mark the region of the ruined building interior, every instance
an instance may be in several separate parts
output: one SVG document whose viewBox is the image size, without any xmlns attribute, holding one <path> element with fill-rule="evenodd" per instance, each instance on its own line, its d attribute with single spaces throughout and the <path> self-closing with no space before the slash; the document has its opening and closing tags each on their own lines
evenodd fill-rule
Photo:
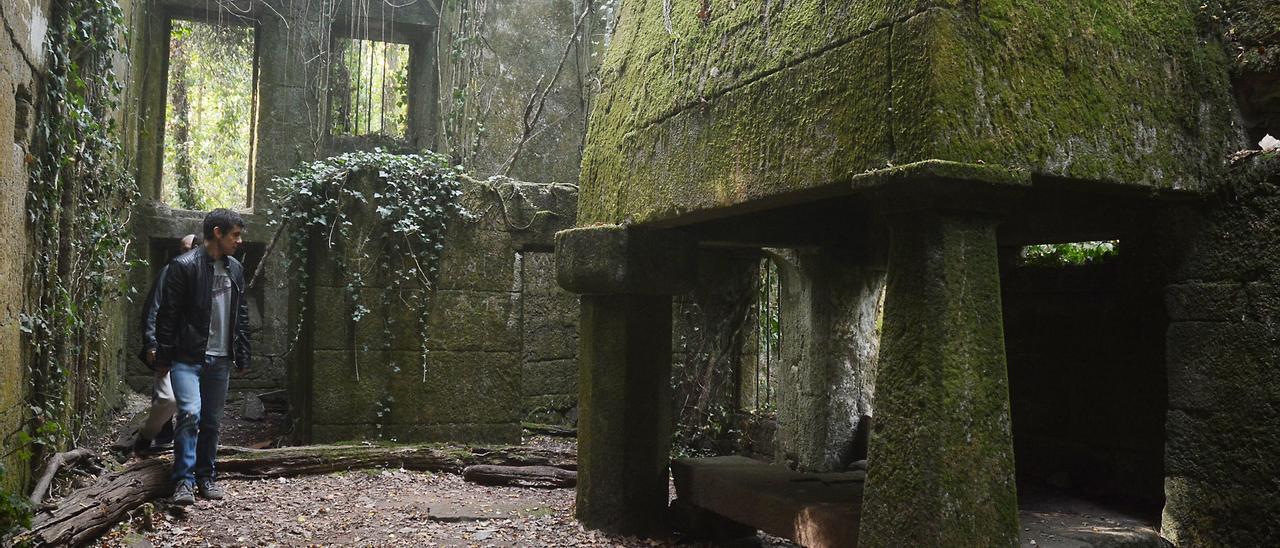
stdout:
<svg viewBox="0 0 1280 548">
<path fill-rule="evenodd" d="M 209 208 L 229 207 L 244 214 L 254 368 L 231 382 L 231 393 L 279 409 L 284 427 L 275 445 L 520 446 L 534 430 L 576 434 L 572 518 L 603 535 L 717 543 L 757 539 L 808 546 L 1265 546 L 1280 537 L 1280 194 L 1280 3 L 1265 0 L 1069 2 L 670 0 L 4 0 L 0 5 L 0 138 L 15 143 L 0 159 L 0 229 L 11 235 L 0 260 L 0 416 L 5 436 L 1 486 L 25 499 L 46 459 L 113 425 L 132 392 L 148 394 L 153 376 L 139 360 L 141 295 Z M 292 233 L 283 221 L 298 167 L 317 160 L 434 154 L 441 173 L 456 171 L 458 214 L 444 221 L 426 283 L 405 291 L 395 273 L 410 260 L 365 246 L 390 214 L 388 167 L 351 171 L 342 178 L 343 215 Z M 96 130 L 61 132 L 58 88 L 92 106 L 114 144 L 59 143 Z M 58 180 L 91 150 L 125 173 L 119 198 L 90 203 L 103 171 Z M 75 251 L 77 243 L 112 239 L 80 232 L 85 214 L 118 232 L 119 263 L 81 272 L 98 251 Z M 91 542 L 111 525 L 48 537 L 58 506 L 46 504 L 14 538 Z M 83 300 L 71 326 L 79 346 L 45 343 L 45 306 Z M 92 60 L 115 80 L 74 72 Z M 70 160 L 45 167 L 48 150 L 68 150 Z M 59 39 L 101 56 L 69 55 Z"/>
</svg>

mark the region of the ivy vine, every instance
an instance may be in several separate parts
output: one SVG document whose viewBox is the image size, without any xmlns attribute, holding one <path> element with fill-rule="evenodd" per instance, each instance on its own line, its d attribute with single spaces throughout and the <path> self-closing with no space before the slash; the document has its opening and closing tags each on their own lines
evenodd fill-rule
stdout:
<svg viewBox="0 0 1280 548">
<path fill-rule="evenodd" d="M 310 250 L 338 251 L 330 255 L 348 299 L 352 320 L 358 324 L 372 312 L 364 294 L 369 280 L 376 275 L 381 292 L 379 309 L 387 310 L 398 302 L 409 308 L 417 320 L 424 380 L 426 373 L 426 340 L 427 290 L 432 288 L 438 275 L 447 222 L 452 219 L 469 219 L 473 217 L 460 202 L 463 173 L 444 156 L 433 153 L 398 155 L 377 149 L 373 152 L 353 152 L 303 164 L 284 177 L 275 177 L 271 191 L 273 207 L 267 212 L 272 228 L 288 235 L 289 254 L 283 259 L 286 267 L 304 265 Z M 300 317 L 305 311 L 309 281 L 304 268 L 291 268 L 297 273 Z M 370 349 L 355 348 L 355 377 L 359 381 L 359 354 Z M 392 318 L 382 317 L 384 333 L 389 336 Z M 385 401 L 380 416 L 389 410 L 392 401 Z M 392 364 L 393 371 L 399 371 L 399 364 Z"/>
<path fill-rule="evenodd" d="M 126 211 L 136 195 L 136 184 L 123 167 L 115 117 L 121 88 L 112 66 L 122 53 L 123 12 L 115 0 L 54 0 L 50 6 L 50 22 L 45 44 L 48 71 L 42 75 L 32 150 L 27 156 L 30 179 L 25 203 L 31 235 L 28 292 L 21 317 L 32 391 L 28 401 L 29 420 L 25 429 L 5 435 L 5 447 L 25 458 L 75 443 L 91 419 L 109 363 L 103 342 L 111 321 L 108 304 L 119 297 L 124 287 L 125 258 L 129 239 Z"/>
</svg>

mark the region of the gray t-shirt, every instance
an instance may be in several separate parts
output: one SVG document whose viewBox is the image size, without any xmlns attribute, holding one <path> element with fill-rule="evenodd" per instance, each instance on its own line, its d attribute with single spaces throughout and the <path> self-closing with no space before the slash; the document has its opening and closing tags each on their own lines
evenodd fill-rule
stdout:
<svg viewBox="0 0 1280 548">
<path fill-rule="evenodd" d="M 215 260 L 213 264 L 212 300 L 210 312 L 210 330 L 206 354 L 216 356 L 229 356 L 230 340 L 230 314 L 232 283 L 227 269 L 223 260 Z"/>
</svg>

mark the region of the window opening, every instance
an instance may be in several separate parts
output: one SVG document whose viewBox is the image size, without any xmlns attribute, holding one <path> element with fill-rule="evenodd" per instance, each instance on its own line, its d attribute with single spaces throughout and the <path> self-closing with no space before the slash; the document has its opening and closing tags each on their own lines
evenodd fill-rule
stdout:
<svg viewBox="0 0 1280 548">
<path fill-rule="evenodd" d="M 357 136 L 374 134 L 401 138 L 407 135 L 409 62 L 410 48 L 408 44 L 362 39 L 339 38 L 335 42 L 332 66 L 330 104 L 331 134 L 336 135 Z"/>
<path fill-rule="evenodd" d="M 1023 266 L 1078 266 L 1105 262 L 1118 255 L 1118 240 L 1092 241 L 1051 244 L 1037 244 L 1023 247 L 1020 254 L 1019 263 Z"/>
<path fill-rule="evenodd" d="M 757 346 L 753 393 L 750 402 L 756 410 L 776 410 L 777 372 L 781 359 L 782 325 L 781 318 L 780 279 L 776 263 L 771 258 L 761 260 L 758 285 L 756 339 Z"/>
<path fill-rule="evenodd" d="M 251 132 L 251 110 L 253 102 L 253 66 L 254 37 L 252 28 L 173 19 L 171 23 L 162 184 L 162 200 L 170 206 L 195 210 L 206 210 L 221 207 L 242 209 L 250 205 L 248 197 Z"/>
</svg>

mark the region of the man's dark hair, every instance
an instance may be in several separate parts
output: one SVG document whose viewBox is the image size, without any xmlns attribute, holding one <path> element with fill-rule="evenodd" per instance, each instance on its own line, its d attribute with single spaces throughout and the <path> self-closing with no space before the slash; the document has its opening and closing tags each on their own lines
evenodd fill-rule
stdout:
<svg viewBox="0 0 1280 548">
<path fill-rule="evenodd" d="M 223 235 L 229 233 L 233 227 L 244 227 L 244 220 L 238 213 L 224 208 L 218 208 L 208 213 L 205 217 L 203 223 L 203 232 L 205 241 L 215 238 L 214 228 L 221 228 Z"/>
</svg>

